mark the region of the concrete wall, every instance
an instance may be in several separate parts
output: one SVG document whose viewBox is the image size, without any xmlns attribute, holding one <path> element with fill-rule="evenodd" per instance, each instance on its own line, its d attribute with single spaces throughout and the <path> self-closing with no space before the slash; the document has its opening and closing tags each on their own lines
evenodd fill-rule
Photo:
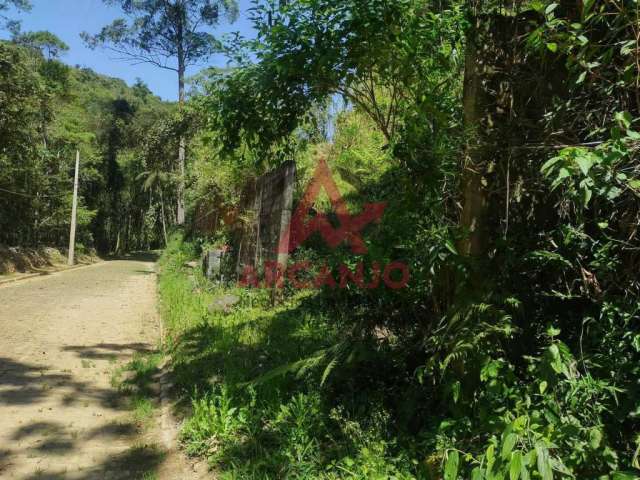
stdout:
<svg viewBox="0 0 640 480">
<path fill-rule="evenodd" d="M 282 238 L 288 237 L 288 229 L 292 213 L 293 195 L 296 178 L 296 166 L 294 162 L 286 162 L 276 169 L 247 184 L 241 197 L 238 219 L 236 223 L 236 232 L 234 236 L 233 248 L 236 262 L 236 270 L 240 275 L 246 266 L 252 266 L 259 271 L 266 261 L 277 261 L 285 266 L 289 254 L 277 252 Z"/>
</svg>

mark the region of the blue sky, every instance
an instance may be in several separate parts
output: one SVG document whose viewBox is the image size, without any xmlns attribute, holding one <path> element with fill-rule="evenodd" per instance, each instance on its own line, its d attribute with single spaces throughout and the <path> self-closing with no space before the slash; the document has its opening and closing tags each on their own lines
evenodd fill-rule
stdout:
<svg viewBox="0 0 640 480">
<path fill-rule="evenodd" d="M 175 72 L 159 69 L 150 65 L 134 65 L 115 59 L 113 54 L 103 50 L 92 51 L 84 46 L 79 34 L 83 31 L 96 34 L 102 27 L 120 16 L 118 8 L 104 5 L 102 0 L 31 0 L 33 7 L 30 12 L 16 14 L 12 12 L 11 17 L 22 21 L 22 31 L 47 30 L 55 34 L 71 48 L 61 59 L 68 64 L 92 68 L 96 72 L 123 79 L 131 85 L 138 76 L 145 81 L 155 94 L 166 100 L 177 100 L 177 76 Z M 251 0 L 239 0 L 240 16 L 237 22 L 232 25 L 221 24 L 216 31 L 220 34 L 237 31 L 248 37 L 253 36 L 253 31 L 247 16 L 247 9 L 251 7 Z M 222 56 L 210 58 L 206 65 L 224 66 L 226 62 Z M 192 68 L 187 74 L 195 74 L 199 68 Z M 1 32 L 0 37 L 6 38 L 6 32 Z"/>
</svg>

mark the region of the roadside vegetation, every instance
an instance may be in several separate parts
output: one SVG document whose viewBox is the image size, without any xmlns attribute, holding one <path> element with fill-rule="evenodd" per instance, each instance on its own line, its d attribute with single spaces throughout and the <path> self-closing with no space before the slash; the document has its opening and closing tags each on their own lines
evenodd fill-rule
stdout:
<svg viewBox="0 0 640 480">
<path fill-rule="evenodd" d="M 130 411 L 133 421 L 141 434 L 153 426 L 154 420 L 157 416 L 157 408 L 159 396 L 159 380 L 161 357 L 160 351 L 149 353 L 136 353 L 131 361 L 117 368 L 112 372 L 111 385 L 121 393 Z"/>
<path fill-rule="evenodd" d="M 161 273 L 159 286 L 163 317 L 170 332 L 168 345 L 177 392 L 181 393 L 188 418 L 181 431 L 181 440 L 188 454 L 205 456 L 224 478 L 413 478 L 415 452 L 399 438 L 390 413 L 384 406 L 384 395 L 374 384 L 362 386 L 357 393 L 346 386 L 333 385 L 327 390 L 313 364 L 322 365 L 324 354 L 339 340 L 338 332 L 330 317 L 339 313 L 330 309 L 316 294 L 305 292 L 290 297 L 281 305 L 273 309 L 268 292 L 215 287 L 184 263 L 195 256 L 194 245 L 175 235 L 160 262 Z M 232 292 L 239 296 L 241 302 L 228 313 L 207 311 L 216 294 Z M 292 376 L 283 375 L 284 370 L 296 371 Z"/>
<path fill-rule="evenodd" d="M 184 399 L 191 404 L 181 438 L 188 453 L 203 456 L 230 478 L 596 479 L 635 479 L 640 474 L 637 399 L 640 352 L 638 260 L 638 123 L 637 12 L 632 2 L 587 2 L 576 12 L 568 3 L 524 2 L 512 8 L 491 4 L 309 0 L 279 7 L 260 2 L 255 19 L 259 40 L 244 43 L 246 64 L 215 77 L 191 103 L 206 119 L 207 144 L 217 147 L 216 156 L 195 172 L 194 191 L 209 192 L 213 207 L 234 206 L 247 178 L 294 158 L 301 178 L 295 196 L 298 200 L 319 159 L 326 158 L 353 213 L 365 202 L 388 202 L 382 222 L 365 230 L 368 254 L 355 257 L 347 245 L 330 251 L 317 236 L 293 256 L 330 265 L 401 261 L 412 268 L 408 289 L 331 289 L 302 293 L 285 289 L 283 303 L 272 308 L 264 291 L 236 291 L 242 301 L 227 314 L 207 310 L 217 289 L 185 271 L 184 263 L 198 256 L 201 246 L 230 244 L 230 236 L 221 221 L 207 238 L 194 231 L 165 252 L 161 281 L 164 315 L 173 339 L 174 370 Z M 344 98 L 348 107 L 335 114 L 337 98 Z M 326 198 L 316 209 L 327 209 Z"/>
<path fill-rule="evenodd" d="M 300 171 L 297 200 L 320 158 L 326 158 L 353 213 L 365 202 L 388 202 L 382 224 L 366 229 L 367 254 L 355 258 L 346 244 L 333 251 L 313 237 L 295 257 L 329 264 L 399 260 L 410 266 L 412 277 L 407 290 L 324 289 L 305 293 L 286 290 L 282 304 L 272 309 L 264 292 L 249 290 L 236 293 L 243 300 L 228 314 L 207 311 L 215 288 L 184 271 L 184 262 L 198 256 L 201 246 L 229 244 L 231 238 L 221 221 L 206 239 L 194 232 L 165 252 L 161 282 L 164 316 L 174 339 L 174 367 L 183 398 L 192 404 L 181 437 L 187 452 L 205 457 L 230 478 L 603 479 L 636 479 L 640 472 L 638 380 L 640 372 L 639 278 L 638 273 L 639 178 L 638 15 L 634 2 L 584 2 L 577 11 L 569 3 L 517 2 L 513 8 L 487 3 L 402 1 L 392 2 L 309 0 L 279 6 L 260 1 L 254 19 L 259 40 L 244 43 L 239 68 L 216 76 L 191 103 L 205 118 L 206 145 L 217 147 L 215 159 L 196 163 L 194 190 L 208 194 L 214 207 L 234 206 L 248 175 L 258 175 L 292 158 Z M 349 106 L 335 115 L 337 97 Z"/>
</svg>

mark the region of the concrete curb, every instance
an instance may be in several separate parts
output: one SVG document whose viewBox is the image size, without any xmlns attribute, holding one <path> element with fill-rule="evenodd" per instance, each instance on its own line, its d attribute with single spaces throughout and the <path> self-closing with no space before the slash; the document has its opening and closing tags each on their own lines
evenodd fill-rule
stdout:
<svg viewBox="0 0 640 480">
<path fill-rule="evenodd" d="M 21 281 L 35 278 L 40 277 L 45 277 L 49 275 L 55 274 L 78 269 L 94 266 L 105 262 L 102 260 L 97 262 L 89 264 L 85 264 L 77 265 L 69 267 L 64 267 L 54 270 L 44 272 L 24 274 L 17 277 L 5 279 L 0 279 L 0 286 L 16 283 Z"/>
</svg>

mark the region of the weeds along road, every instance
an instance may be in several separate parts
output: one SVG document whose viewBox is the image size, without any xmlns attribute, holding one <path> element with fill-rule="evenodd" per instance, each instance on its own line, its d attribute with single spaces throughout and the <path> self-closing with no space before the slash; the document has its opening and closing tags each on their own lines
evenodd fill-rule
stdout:
<svg viewBox="0 0 640 480">
<path fill-rule="evenodd" d="M 127 402 L 111 384 L 112 372 L 138 352 L 147 352 L 156 347 L 159 337 L 156 316 L 155 280 L 152 257 L 112 261 L 0 287 L 0 479 L 116 479 L 157 478 L 154 473 L 164 456 L 148 433 L 142 436 L 129 410 Z"/>
</svg>

